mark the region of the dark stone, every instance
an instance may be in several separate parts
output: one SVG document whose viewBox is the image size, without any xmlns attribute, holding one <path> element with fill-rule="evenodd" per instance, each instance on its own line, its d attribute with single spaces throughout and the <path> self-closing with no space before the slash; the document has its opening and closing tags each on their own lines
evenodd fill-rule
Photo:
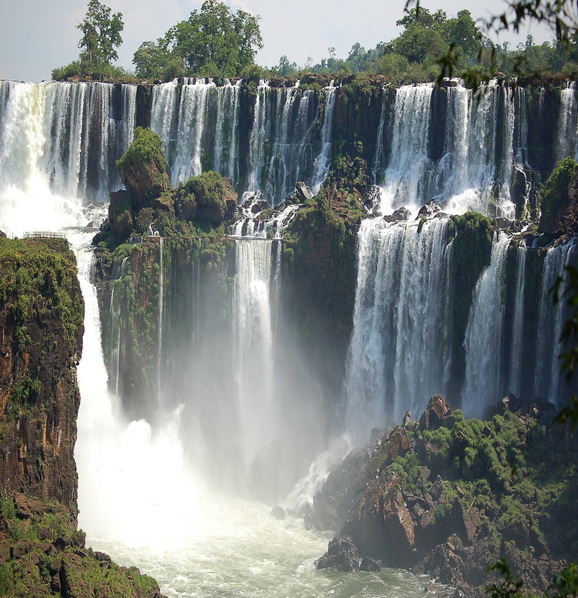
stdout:
<svg viewBox="0 0 578 598">
<path fill-rule="evenodd" d="M 311 199 L 313 196 L 312 192 L 304 182 L 298 182 L 296 185 L 296 190 L 295 192 L 300 203 L 304 203 L 307 200 Z"/>
<path fill-rule="evenodd" d="M 441 427 L 451 427 L 455 421 L 455 417 L 447 401 L 440 395 L 434 395 L 430 400 L 426 409 L 420 419 L 420 429 L 435 430 Z"/>
<path fill-rule="evenodd" d="M 329 542 L 328 551 L 319 559 L 314 563 L 317 569 L 328 568 L 341 571 L 360 571 L 360 557 L 358 549 L 349 536 L 337 536 Z"/>
<path fill-rule="evenodd" d="M 283 520 L 286 518 L 286 514 L 284 509 L 280 506 L 278 505 L 272 508 L 270 515 L 274 517 L 279 520 Z"/>
<path fill-rule="evenodd" d="M 361 571 L 373 572 L 377 572 L 381 571 L 382 565 L 382 561 L 373 559 L 369 557 L 363 557 L 361 561 L 360 568 Z"/>
<path fill-rule="evenodd" d="M 393 212 L 391 215 L 384 216 L 384 220 L 389 223 L 404 221 L 408 221 L 411 216 L 411 212 L 405 207 L 401 207 Z"/>
<path fill-rule="evenodd" d="M 427 217 L 428 218 L 432 217 L 437 214 L 440 213 L 441 209 L 439 205 L 435 201 L 431 201 L 420 208 L 417 215 L 416 220 L 418 220 L 423 217 Z"/>
</svg>

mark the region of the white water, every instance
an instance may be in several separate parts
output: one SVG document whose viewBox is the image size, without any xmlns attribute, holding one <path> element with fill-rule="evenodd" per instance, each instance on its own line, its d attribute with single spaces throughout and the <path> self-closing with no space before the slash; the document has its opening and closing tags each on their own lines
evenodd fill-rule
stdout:
<svg viewBox="0 0 578 598">
<path fill-rule="evenodd" d="M 522 361 L 525 324 L 524 317 L 525 281 L 525 277 L 526 257 L 527 251 L 525 247 L 518 247 L 516 251 L 517 263 L 515 292 L 514 303 L 514 319 L 512 325 L 513 336 L 511 345 L 510 374 L 509 389 L 518 396 L 521 396 L 522 388 L 523 365 Z"/>
<path fill-rule="evenodd" d="M 78 425 L 78 445 L 80 521 L 94 546 L 104 547 L 125 564 L 137 564 L 160 579 L 163 591 L 172 596 L 288 596 L 334 595 L 339 596 L 410 596 L 421 591 L 422 585 L 402 572 L 347 575 L 315 571 L 312 561 L 325 550 L 327 538 L 305 531 L 295 520 L 276 521 L 268 516 L 269 505 L 238 501 L 211 491 L 185 449 L 186 440 L 197 435 L 197 429 L 182 429 L 189 406 L 174 405 L 159 422 L 128 421 L 120 408 L 118 373 L 108 386 L 101 347 L 100 326 L 95 291 L 89 281 L 91 255 L 80 248 L 87 239 L 75 239 L 86 306 L 85 346 L 79 372 L 82 402 Z M 447 380 L 444 317 L 449 298 L 444 284 L 451 250 L 444 245 L 444 220 L 430 221 L 417 233 L 417 224 L 391 225 L 367 220 L 360 231 L 360 263 L 354 332 L 347 373 L 348 410 L 347 429 L 354 442 L 366 442 L 370 426 L 400 419 L 407 407 L 419 412 L 431 394 L 444 391 Z M 81 196 L 96 198 L 110 187 L 109 161 L 102 158 L 114 139 L 112 124 L 126 142 L 132 119 L 117 120 L 108 116 L 109 88 L 0 83 L 0 228 L 13 235 L 33 229 L 56 229 L 82 223 Z M 237 385 L 236 404 L 244 424 L 240 446 L 244 464 L 253 460 L 285 425 L 269 407 L 277 391 L 268 349 L 272 351 L 274 323 L 271 310 L 271 257 L 264 257 L 269 241 L 250 247 L 239 243 L 237 294 L 239 321 L 235 336 Z M 546 392 L 558 392 L 554 345 L 562 315 L 549 311 L 547 290 L 570 256 L 571 250 L 560 248 L 547 253 L 540 311 L 539 380 Z M 463 115 L 446 147 L 457 155 L 455 164 L 468 166 L 468 179 L 486 181 L 486 166 L 475 158 L 493 145 L 468 146 L 485 134 L 482 124 L 466 135 L 468 120 L 473 112 L 487 124 L 495 115 L 492 105 L 481 103 L 476 108 L 455 97 L 455 112 Z M 407 140 L 400 121 L 395 146 L 399 151 L 388 174 L 396 199 L 415 208 L 423 180 L 413 171 L 404 179 L 402 163 L 413 169 L 412 155 L 401 150 L 415 143 L 417 160 L 427 165 L 424 129 L 415 129 Z M 328 451 L 314 464 L 292 498 L 301 503 L 326 473 Z M 290 90 L 277 94 L 280 140 L 289 137 L 288 115 L 298 92 Z M 427 93 L 418 88 L 416 97 L 404 99 L 426 126 Z M 488 276 L 487 293 L 496 309 L 489 317 L 499 320 L 499 275 Z M 69 136 L 62 126 L 57 135 L 60 154 L 51 148 L 56 124 L 65 122 L 64 105 L 75 115 Z M 312 93 L 301 94 L 297 121 L 306 128 Z M 163 128 L 170 146 L 173 124 L 166 124 L 167 112 L 157 111 L 154 116 Z M 87 138 L 89 114 L 105 133 Z M 189 165 L 199 164 L 198 143 L 193 138 Z M 500 340 L 495 333 L 484 346 L 494 356 Z M 297 396 L 296 410 L 302 413 L 309 401 Z M 106 173 L 109 183 L 91 179 L 95 171 Z M 304 414 L 304 436 L 316 429 Z M 222 164 L 233 164 L 223 151 L 215 150 Z M 482 341 L 472 326 L 470 347 Z M 510 169 L 504 164 L 495 166 L 506 179 Z M 215 147 L 225 148 L 227 135 L 223 132 Z M 58 90 L 58 99 L 47 100 L 47 90 Z M 90 153 L 98 160 L 90 167 L 86 161 Z M 213 87 L 205 83 L 202 92 L 209 96 Z M 306 143 L 302 145 L 299 161 L 303 164 Z M 490 399 L 481 383 L 482 401 Z M 468 354 L 483 357 L 482 348 Z M 280 146 L 275 156 L 291 150 Z M 506 141 L 506 156 L 513 153 Z M 209 440 L 214 430 L 204 430 Z M 88 105 L 85 96 L 95 97 Z"/>
<path fill-rule="evenodd" d="M 444 325 L 448 296 L 447 282 L 449 265 L 446 235 L 447 220 L 437 219 L 426 222 L 419 233 L 417 223 L 406 225 L 383 223 L 379 218 L 363 221 L 359 234 L 358 271 L 353 333 L 347 360 L 346 389 L 347 399 L 346 429 L 355 446 L 368 441 L 368 431 L 373 426 L 383 426 L 400 421 L 407 408 L 418 414 L 434 393 L 445 393 L 447 355 L 443 352 L 447 342 L 447 331 Z"/>
<path fill-rule="evenodd" d="M 260 450 L 270 445 L 277 436 L 276 406 L 274 401 L 273 370 L 273 337 L 270 293 L 272 276 L 271 265 L 272 241 L 260 241 L 236 240 L 236 254 L 237 274 L 235 280 L 235 322 L 236 382 L 242 454 L 245 465 L 250 466 Z"/>
<path fill-rule="evenodd" d="M 318 193 L 329 172 L 330 164 L 331 143 L 333 127 L 333 116 L 335 109 L 335 88 L 332 81 L 330 85 L 325 91 L 325 105 L 323 123 L 321 133 L 321 154 L 316 158 L 314 173 L 312 179 L 312 191 L 314 195 Z"/>
<path fill-rule="evenodd" d="M 384 96 L 373 163 L 374 179 L 381 182 L 381 198 L 380 213 L 387 214 L 404 205 L 415 212 L 420 206 L 432 200 L 441 202 L 445 212 L 458 214 L 471 209 L 487 215 L 500 215 L 511 219 L 515 210 L 508 194 L 515 162 L 514 152 L 515 97 L 497 87 L 491 86 L 474 96 L 471 91 L 459 85 L 447 88 L 447 114 L 443 156 L 435 163 L 430 157 L 430 136 L 443 133 L 431 130 L 431 113 L 432 85 L 401 86 L 396 92 L 392 125 L 392 136 L 389 164 L 382 175 L 381 171 L 384 162 L 383 131 L 386 117 Z"/>
<path fill-rule="evenodd" d="M 481 417 L 485 406 L 496 402 L 500 397 L 500 387 L 503 363 L 501 350 L 502 328 L 504 319 L 505 299 L 504 294 L 506 253 L 511 238 L 501 232 L 498 240 L 492 245 L 491 261 L 477 283 L 469 316 L 464 345 L 466 353 L 466 381 L 463 393 L 462 408 L 466 417 Z"/>
<path fill-rule="evenodd" d="M 569 244 L 549 250 L 544 261 L 544 268 L 541 282 L 539 312 L 537 324 L 538 352 L 534 383 L 536 396 L 547 397 L 556 400 L 561 399 L 559 390 L 561 385 L 559 373 L 561 363 L 559 357 L 562 348 L 558 341 L 561 335 L 565 312 L 564 285 L 561 285 L 560 294 L 561 299 L 553 310 L 552 305 L 553 298 L 552 291 L 557 279 L 562 273 L 565 266 L 572 263 L 575 251 L 574 245 Z"/>
</svg>

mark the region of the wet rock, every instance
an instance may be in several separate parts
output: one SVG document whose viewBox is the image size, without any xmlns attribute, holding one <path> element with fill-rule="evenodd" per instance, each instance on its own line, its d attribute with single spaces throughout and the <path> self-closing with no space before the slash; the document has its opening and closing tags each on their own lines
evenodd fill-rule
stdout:
<svg viewBox="0 0 578 598">
<path fill-rule="evenodd" d="M 391 215 L 384 216 L 384 220 L 390 223 L 404 221 L 408 221 L 411 216 L 411 212 L 405 207 L 401 207 L 393 212 Z"/>
<path fill-rule="evenodd" d="M 382 565 L 382 560 L 376 560 L 372 558 L 368 557 L 363 557 L 361 561 L 360 568 L 361 571 L 373 572 L 377 572 L 381 571 Z"/>
<path fill-rule="evenodd" d="M 313 196 L 312 192 L 304 182 L 297 182 L 295 193 L 299 202 L 302 203 L 312 198 Z"/>
<path fill-rule="evenodd" d="M 446 400 L 440 395 L 434 395 L 430 400 L 426 409 L 420 419 L 420 428 L 423 430 L 435 430 L 441 427 L 446 427 L 450 428 L 454 424 L 455 420 L 452 410 Z"/>
<path fill-rule="evenodd" d="M 283 520 L 286 518 L 286 514 L 284 509 L 280 506 L 278 505 L 272 508 L 270 515 L 279 520 Z"/>
<path fill-rule="evenodd" d="M 440 206 L 434 201 L 432 201 L 427 204 L 423 205 L 418 212 L 416 219 L 417 221 L 423 217 L 429 218 L 432 217 L 441 211 Z"/>
<path fill-rule="evenodd" d="M 360 570 L 360 557 L 358 549 L 349 536 L 337 536 L 329 542 L 328 551 L 319 559 L 315 563 L 316 569 L 322 569 L 327 568 L 347 572 Z"/>
</svg>

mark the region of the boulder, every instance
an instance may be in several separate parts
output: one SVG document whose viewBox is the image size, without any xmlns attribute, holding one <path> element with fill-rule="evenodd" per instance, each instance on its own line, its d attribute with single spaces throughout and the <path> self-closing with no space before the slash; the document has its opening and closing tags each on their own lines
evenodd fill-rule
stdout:
<svg viewBox="0 0 578 598">
<path fill-rule="evenodd" d="M 297 182 L 295 193 L 299 202 L 299 203 L 303 203 L 313 197 L 313 195 L 311 191 L 308 187 L 304 182 Z"/>
<path fill-rule="evenodd" d="M 441 211 L 440 206 L 434 201 L 432 201 L 422 206 L 418 212 L 416 219 L 417 221 L 423 217 L 429 218 L 432 217 Z"/>
<path fill-rule="evenodd" d="M 405 207 L 401 207 L 393 212 L 391 215 L 384 216 L 384 220 L 389 223 L 397 222 L 402 221 L 408 221 L 411 216 L 411 212 Z"/>
<path fill-rule="evenodd" d="M 162 146 L 162 142 L 159 136 L 148 128 L 136 127 L 133 141 L 126 153 L 116 162 L 121 180 L 130 194 L 132 202 L 133 211 L 137 211 L 143 207 L 151 206 L 153 199 L 157 198 L 162 194 L 171 190 L 170 180 L 168 174 L 168 169 Z"/>
<path fill-rule="evenodd" d="M 315 563 L 316 569 L 322 569 L 327 568 L 347 572 L 360 570 L 360 557 L 358 549 L 349 536 L 337 536 L 329 542 L 328 551 L 319 559 Z"/>
<path fill-rule="evenodd" d="M 381 571 L 382 565 L 382 561 L 374 559 L 364 556 L 361 561 L 360 568 L 361 571 L 372 572 L 377 572 Z"/>
<path fill-rule="evenodd" d="M 426 409 L 420 419 L 420 428 L 423 430 L 435 430 L 441 427 L 446 427 L 451 428 L 455 421 L 455 417 L 449 405 L 442 395 L 437 394 L 433 396 L 430 400 Z"/>
<path fill-rule="evenodd" d="M 283 520 L 286 518 L 286 514 L 284 509 L 280 506 L 278 505 L 272 508 L 270 515 L 279 520 Z"/>
</svg>

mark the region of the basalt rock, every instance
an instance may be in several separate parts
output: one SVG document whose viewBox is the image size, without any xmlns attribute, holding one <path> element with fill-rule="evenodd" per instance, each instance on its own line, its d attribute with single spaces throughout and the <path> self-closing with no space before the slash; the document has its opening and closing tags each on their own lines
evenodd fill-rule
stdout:
<svg viewBox="0 0 578 598">
<path fill-rule="evenodd" d="M 75 370 L 81 354 L 83 327 L 83 301 L 76 273 L 75 258 L 64 239 L 0 240 L 0 355 L 0 478 L 3 484 L 0 508 L 0 593 L 4 596 L 104 596 L 119 595 L 135 598 L 160 598 L 158 583 L 134 569 L 126 569 L 113 565 L 105 571 L 98 560 L 85 547 L 85 534 L 77 528 L 77 475 L 73 452 L 76 439 L 76 421 L 80 399 Z"/>
<path fill-rule="evenodd" d="M 164 154 L 160 137 L 148 129 L 138 127 L 135 131 L 133 142 L 125 154 L 118 160 L 117 165 L 121 180 L 130 194 L 132 202 L 133 211 L 137 211 L 143 207 L 150 206 L 155 199 L 171 189 L 170 180 L 168 174 L 168 168 Z"/>
<path fill-rule="evenodd" d="M 360 566 L 361 558 L 358 550 L 351 538 L 345 535 L 334 538 L 329 542 L 328 551 L 319 559 L 315 563 L 316 569 L 322 569 L 327 568 L 347 572 L 360 570 Z"/>
<path fill-rule="evenodd" d="M 541 413 L 549 413 L 548 402 L 538 400 L 522 401 L 512 395 L 499 402 L 490 421 L 465 420 L 461 412 L 452 410 L 443 397 L 435 395 L 418 422 L 405 417 L 405 423 L 349 457 L 328 477 L 327 484 L 314 499 L 311 517 L 315 522 L 320 506 L 325 514 L 333 510 L 346 518 L 337 529 L 339 536 L 348 536 L 361 554 L 389 566 L 408 568 L 431 575 L 443 583 L 457 587 L 465 596 L 483 596 L 483 587 L 495 579 L 487 575 L 486 568 L 505 555 L 515 576 L 521 576 L 528 590 L 543 592 L 553 577 L 573 555 L 571 547 L 577 542 L 578 527 L 567 524 L 577 518 L 576 503 L 570 498 L 578 487 L 578 476 L 563 465 L 569 457 L 556 430 L 549 430 Z M 551 491 L 551 469 L 565 480 L 565 490 L 556 498 Z M 512 469 L 510 455 L 516 455 L 517 471 Z M 545 509 L 537 507 L 538 500 L 549 504 Z M 544 470 L 543 458 L 549 463 Z M 339 482 L 345 483 L 340 493 Z"/>
</svg>

